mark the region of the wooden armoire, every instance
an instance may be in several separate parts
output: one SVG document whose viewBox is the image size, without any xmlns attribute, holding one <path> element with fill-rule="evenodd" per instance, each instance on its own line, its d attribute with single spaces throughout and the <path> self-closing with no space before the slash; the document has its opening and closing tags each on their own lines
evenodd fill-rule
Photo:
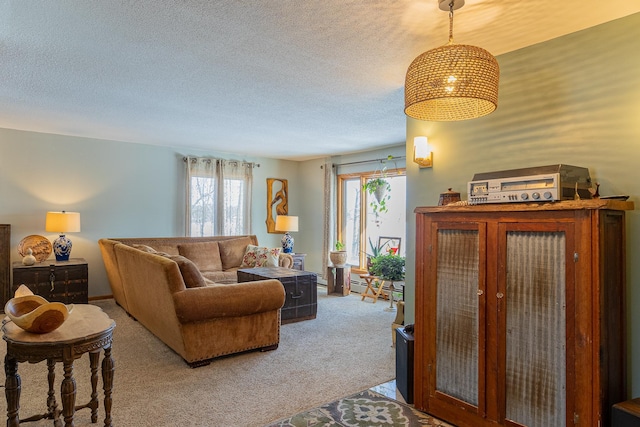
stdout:
<svg viewBox="0 0 640 427">
<path fill-rule="evenodd" d="M 610 425 L 611 405 L 626 399 L 625 316 L 625 210 L 633 209 L 633 202 L 594 199 L 550 203 L 423 207 L 416 208 L 415 401 L 416 408 L 459 426 L 518 426 L 541 427 Z"/>
</svg>

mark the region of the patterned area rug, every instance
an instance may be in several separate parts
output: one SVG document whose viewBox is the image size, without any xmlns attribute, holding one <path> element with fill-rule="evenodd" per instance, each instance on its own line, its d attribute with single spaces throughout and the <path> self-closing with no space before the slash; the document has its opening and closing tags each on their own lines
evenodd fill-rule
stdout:
<svg viewBox="0 0 640 427">
<path fill-rule="evenodd" d="M 372 391 L 368 390 L 356 394 L 295 415 L 270 424 L 264 427 L 367 427 L 400 426 L 414 427 L 423 426 L 445 426 L 450 427 L 451 425 L 416 410 L 409 406 Z"/>
</svg>

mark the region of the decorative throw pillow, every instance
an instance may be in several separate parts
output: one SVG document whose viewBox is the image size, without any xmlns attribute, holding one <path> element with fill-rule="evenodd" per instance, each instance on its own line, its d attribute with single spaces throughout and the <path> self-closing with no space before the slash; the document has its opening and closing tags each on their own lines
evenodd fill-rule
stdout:
<svg viewBox="0 0 640 427">
<path fill-rule="evenodd" d="M 222 271 L 222 260 L 221 262 L 219 247 L 217 242 L 196 242 L 194 243 L 179 244 L 178 249 L 180 254 L 195 263 L 198 268 L 201 272 L 210 271 Z"/>
<path fill-rule="evenodd" d="M 279 267 L 279 256 L 282 249 L 280 248 L 267 248 L 264 258 L 264 262 L 260 265 L 256 265 L 258 268 L 259 266 L 266 267 Z"/>
<path fill-rule="evenodd" d="M 244 255 L 242 263 L 240 267 L 242 268 L 265 267 L 278 267 L 278 260 L 281 249 L 279 248 L 273 248 L 261 247 L 253 245 L 248 245 Z"/>
<path fill-rule="evenodd" d="M 228 270 L 232 268 L 239 267 L 242 263 L 243 257 L 247 246 L 253 243 L 250 237 L 244 237 L 238 238 L 218 241 L 223 270 Z"/>
<path fill-rule="evenodd" d="M 202 275 L 195 264 L 187 258 L 183 256 L 179 255 L 169 255 L 167 258 L 171 259 L 177 263 L 183 278 L 186 287 L 189 288 L 203 287 L 207 286 L 206 279 Z"/>
</svg>

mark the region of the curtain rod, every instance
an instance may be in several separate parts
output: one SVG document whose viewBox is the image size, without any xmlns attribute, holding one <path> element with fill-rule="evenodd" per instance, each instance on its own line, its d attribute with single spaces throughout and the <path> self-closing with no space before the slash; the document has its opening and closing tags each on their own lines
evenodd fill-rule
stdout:
<svg viewBox="0 0 640 427">
<path fill-rule="evenodd" d="M 210 161 L 212 160 L 228 162 L 233 163 L 240 163 L 248 165 L 252 167 L 252 168 L 256 167 L 260 168 L 260 164 L 258 163 L 244 161 L 234 160 L 215 158 L 211 158 L 207 157 L 203 158 L 195 157 L 189 157 L 193 160 L 198 159 L 206 159 Z M 186 162 L 188 159 L 188 157 L 183 157 L 183 161 Z"/>
<path fill-rule="evenodd" d="M 406 159 L 406 156 L 389 156 L 391 157 L 384 158 L 367 160 L 350 162 L 342 163 L 332 164 L 332 167 L 341 166 L 360 164 L 379 162 L 382 163 L 386 161 L 398 160 L 402 159 Z M 323 168 L 323 166 L 320 167 Z"/>
</svg>

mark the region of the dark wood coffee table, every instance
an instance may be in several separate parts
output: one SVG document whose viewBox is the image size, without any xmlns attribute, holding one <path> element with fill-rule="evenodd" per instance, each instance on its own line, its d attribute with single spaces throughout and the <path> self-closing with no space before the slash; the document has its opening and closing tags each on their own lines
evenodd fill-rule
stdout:
<svg viewBox="0 0 640 427">
<path fill-rule="evenodd" d="M 285 304 L 281 310 L 281 323 L 283 324 L 312 319 L 316 318 L 317 312 L 317 276 L 315 273 L 280 267 L 258 267 L 238 270 L 238 282 L 244 282 L 268 279 L 277 279 L 283 284 L 286 294 Z"/>
<path fill-rule="evenodd" d="M 2 327 L 4 333 L 3 338 L 8 345 L 4 363 L 6 376 L 5 389 L 7 404 L 7 427 L 19 426 L 22 422 L 53 418 L 55 427 L 62 426 L 61 414 L 64 418 L 64 425 L 70 427 L 74 425 L 74 414 L 77 409 L 91 408 L 91 419 L 93 423 L 97 422 L 98 412 L 98 397 L 97 393 L 99 353 L 104 349 L 104 357 L 102 363 L 102 372 L 104 391 L 105 427 L 111 427 L 112 387 L 115 367 L 113 358 L 111 354 L 112 336 L 115 324 L 99 307 L 86 304 L 75 304 L 68 318 L 58 329 L 46 334 L 35 334 L 24 331 L 6 318 Z M 36 363 L 47 360 L 49 388 L 46 413 L 19 420 L 19 402 L 21 390 L 21 379 L 18 373 L 18 362 Z M 76 384 L 73 374 L 73 362 L 85 353 L 89 353 L 92 389 L 91 400 L 86 405 L 76 406 Z M 55 362 L 62 362 L 64 366 L 64 378 L 61 385 L 62 411 L 58 407 L 54 393 L 55 370 Z"/>
</svg>

